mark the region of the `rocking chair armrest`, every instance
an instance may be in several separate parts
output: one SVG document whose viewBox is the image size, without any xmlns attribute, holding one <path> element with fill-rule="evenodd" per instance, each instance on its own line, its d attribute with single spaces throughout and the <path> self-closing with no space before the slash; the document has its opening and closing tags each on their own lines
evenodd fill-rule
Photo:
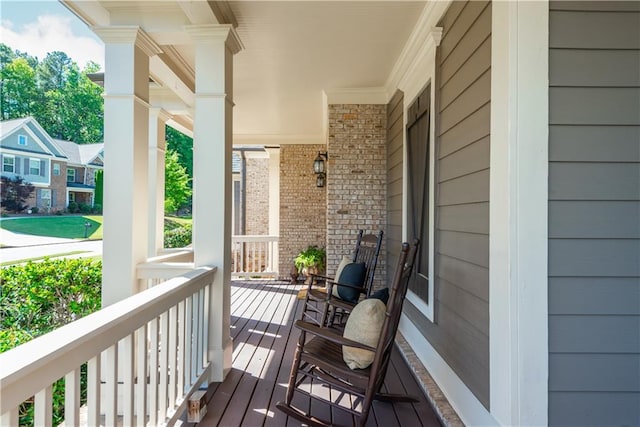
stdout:
<svg viewBox="0 0 640 427">
<path fill-rule="evenodd" d="M 375 352 L 376 348 L 367 345 L 344 337 L 338 332 L 332 329 L 315 325 L 304 321 L 298 320 L 294 325 L 301 330 L 340 345 L 350 346 Z"/>
<path fill-rule="evenodd" d="M 337 285 L 354 289 L 358 290 L 365 294 L 366 290 L 363 286 L 352 285 L 354 284 L 341 283 L 335 280 L 331 280 L 327 281 L 327 286 L 330 286 Z"/>
</svg>

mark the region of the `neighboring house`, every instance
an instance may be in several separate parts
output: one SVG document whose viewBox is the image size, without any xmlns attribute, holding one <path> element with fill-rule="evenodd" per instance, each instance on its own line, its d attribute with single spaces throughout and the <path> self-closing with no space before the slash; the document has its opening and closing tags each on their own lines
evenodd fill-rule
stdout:
<svg viewBox="0 0 640 427">
<path fill-rule="evenodd" d="M 74 202 L 93 205 L 95 188 L 95 172 L 103 168 L 103 144 L 89 144 L 83 145 L 72 142 L 52 139 L 33 117 L 0 121 L 0 159 L 2 166 L 1 175 L 13 178 L 18 176 L 35 186 L 35 191 L 31 198 L 26 201 L 26 205 L 47 212 L 65 210 L 70 202 Z"/>
<path fill-rule="evenodd" d="M 103 159 L 103 150 L 104 144 L 77 144 L 73 142 L 60 140 L 55 139 L 55 143 L 64 151 L 68 158 L 66 166 L 66 184 L 67 204 L 74 202 L 79 204 L 94 205 L 95 187 L 95 180 L 96 172 L 103 169 L 104 164 Z"/>
</svg>

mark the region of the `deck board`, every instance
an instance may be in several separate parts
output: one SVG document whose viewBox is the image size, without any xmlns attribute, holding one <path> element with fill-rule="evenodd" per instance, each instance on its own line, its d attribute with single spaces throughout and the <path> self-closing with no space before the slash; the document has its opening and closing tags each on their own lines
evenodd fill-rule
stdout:
<svg viewBox="0 0 640 427">
<path fill-rule="evenodd" d="M 300 427 L 301 423 L 288 417 L 275 407 L 276 402 L 284 400 L 291 365 L 299 333 L 292 325 L 300 316 L 302 305 L 296 297 L 299 286 L 277 281 L 233 281 L 231 292 L 231 335 L 233 339 L 233 367 L 224 382 L 210 385 L 208 393 L 208 411 L 203 421 L 196 425 L 204 427 L 220 426 L 224 427 L 285 426 Z M 399 353 L 395 348 L 384 387 L 386 391 L 394 393 L 411 393 L 422 400 L 417 404 L 375 402 L 366 426 L 440 426 L 438 419 Z M 348 426 L 353 424 L 353 416 L 347 412 L 307 398 L 299 397 L 297 404 L 301 408 L 312 406 L 314 415 L 329 419 L 335 424 Z M 350 396 L 323 387 L 323 392 L 326 398 L 351 400 Z"/>
</svg>

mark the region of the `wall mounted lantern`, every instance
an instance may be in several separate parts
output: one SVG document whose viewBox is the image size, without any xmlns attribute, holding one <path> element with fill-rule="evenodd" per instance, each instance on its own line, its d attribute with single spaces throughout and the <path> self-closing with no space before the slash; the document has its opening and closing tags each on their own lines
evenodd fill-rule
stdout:
<svg viewBox="0 0 640 427">
<path fill-rule="evenodd" d="M 319 152 L 313 163 L 313 169 L 316 176 L 316 187 L 324 187 L 326 182 L 326 172 L 325 163 L 328 159 L 328 154 L 325 150 L 325 153 Z"/>
</svg>

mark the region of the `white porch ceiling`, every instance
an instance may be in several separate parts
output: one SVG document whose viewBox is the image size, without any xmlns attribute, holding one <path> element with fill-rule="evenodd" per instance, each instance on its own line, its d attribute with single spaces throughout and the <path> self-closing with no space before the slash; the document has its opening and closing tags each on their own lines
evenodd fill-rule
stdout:
<svg viewBox="0 0 640 427">
<path fill-rule="evenodd" d="M 60 0 L 90 26 L 121 25 L 139 25 L 162 48 L 163 54 L 151 63 L 151 76 L 160 86 L 151 89 L 151 104 L 161 106 L 176 117 L 173 123 L 182 130 L 190 128 L 194 85 L 194 60 L 189 38 L 182 30 L 185 25 L 225 22 L 237 24 L 236 29 L 245 47 L 234 59 L 234 144 L 325 143 L 325 93 L 339 93 L 343 96 L 369 94 L 382 100 L 389 95 L 384 87 L 426 3 L 422 1 L 244 1 L 216 2 L 200 0 L 129 1 Z"/>
</svg>

